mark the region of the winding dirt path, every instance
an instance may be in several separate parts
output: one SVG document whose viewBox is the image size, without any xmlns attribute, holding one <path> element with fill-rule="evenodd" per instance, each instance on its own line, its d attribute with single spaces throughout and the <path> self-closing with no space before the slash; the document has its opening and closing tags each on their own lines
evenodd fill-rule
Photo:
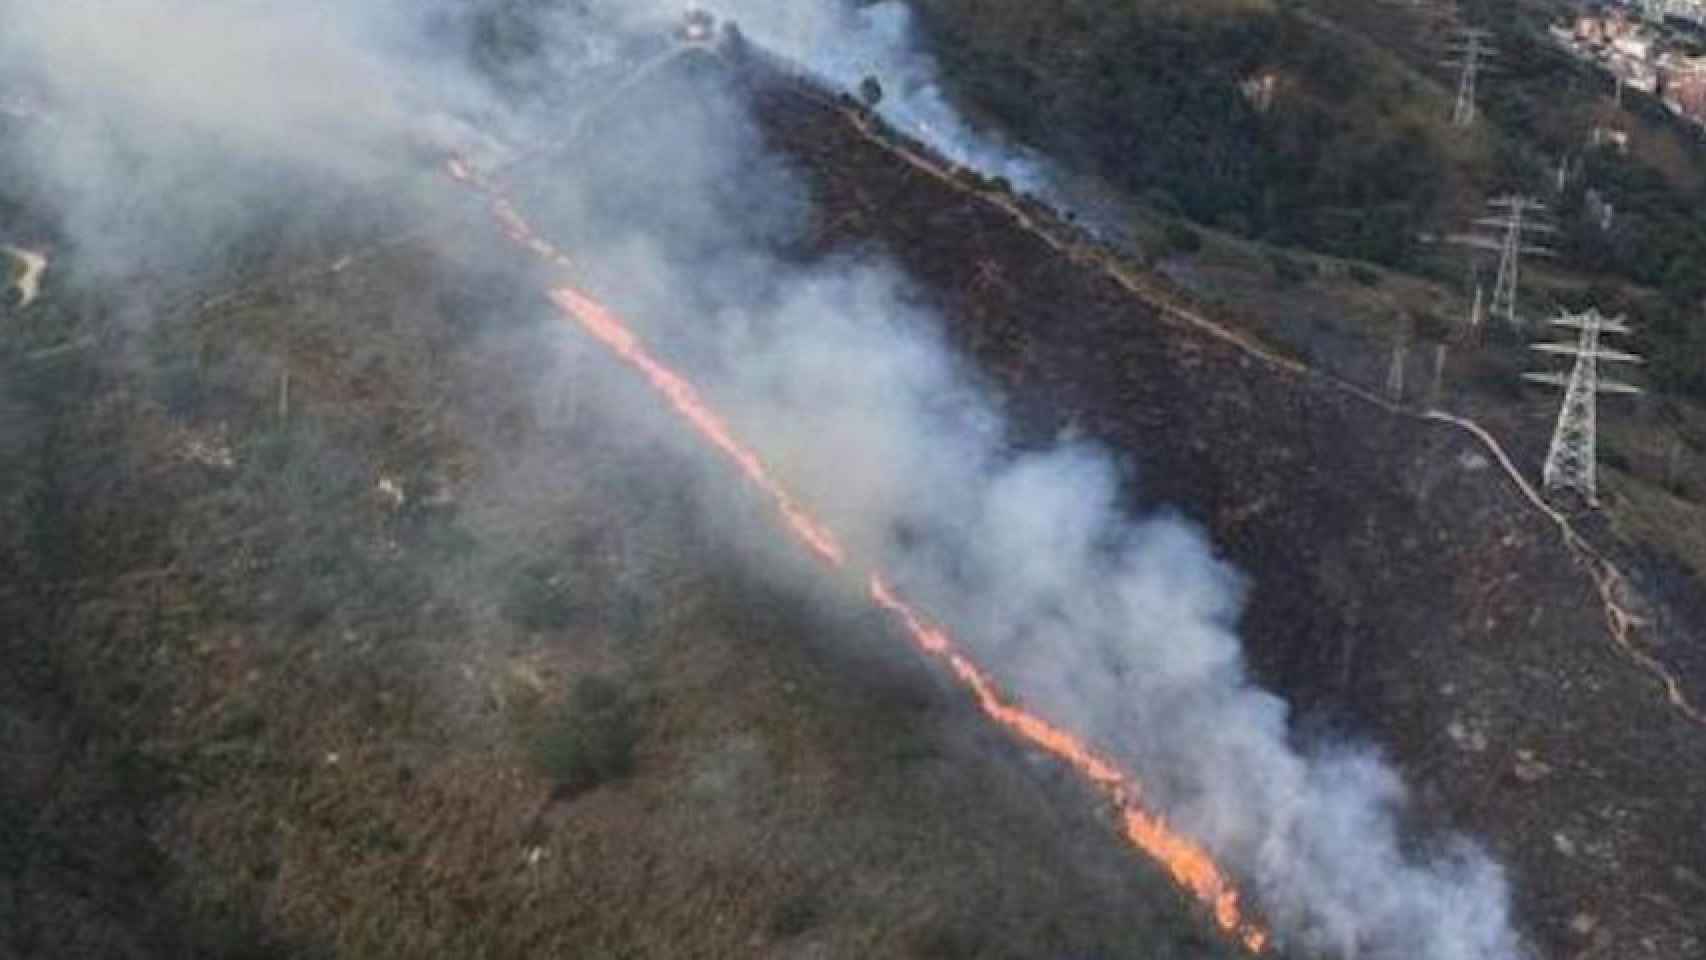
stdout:
<svg viewBox="0 0 1706 960">
<path fill-rule="evenodd" d="M 1268 366 L 1302 378 L 1315 380 L 1397 416 L 1446 425 L 1466 432 L 1488 449 L 1530 505 L 1558 527 L 1565 547 L 1586 567 L 1603 603 L 1609 637 L 1620 652 L 1662 686 L 1671 707 L 1693 723 L 1706 727 L 1706 713 L 1689 699 L 1679 677 L 1660 660 L 1637 646 L 1631 634 L 1648 622 L 1628 609 L 1633 591 L 1626 576 L 1531 485 L 1492 433 L 1472 420 L 1437 409 L 1424 410 L 1394 403 L 1371 391 L 1278 352 L 1244 333 L 1213 319 L 1153 283 L 1110 252 L 1087 241 L 1061 235 L 1061 229 L 1044 223 L 1008 194 L 984 189 L 961 178 L 949 165 L 880 131 L 867 113 L 820 94 L 812 95 L 819 103 L 838 111 L 864 139 L 960 192 L 978 198 L 1004 211 L 1022 228 L 1068 258 L 1094 266 L 1140 300 L 1160 310 L 1163 315 L 1230 344 Z"/>
<path fill-rule="evenodd" d="M 1679 677 L 1660 660 L 1635 645 L 1630 633 L 1647 623 L 1642 617 L 1630 611 L 1626 605 L 1632 591 L 1624 575 L 1597 549 L 1577 532 L 1564 515 L 1548 504 L 1520 472 L 1494 437 L 1484 428 L 1470 420 L 1439 410 L 1430 410 L 1419 415 L 1422 419 L 1449 424 L 1472 434 L 1491 452 L 1526 499 L 1558 526 L 1566 546 L 1585 564 L 1598 590 L 1605 609 L 1608 631 L 1620 651 L 1655 677 L 1665 689 L 1667 698 L 1672 707 L 1697 724 L 1706 725 L 1706 714 L 1688 698 Z"/>
</svg>

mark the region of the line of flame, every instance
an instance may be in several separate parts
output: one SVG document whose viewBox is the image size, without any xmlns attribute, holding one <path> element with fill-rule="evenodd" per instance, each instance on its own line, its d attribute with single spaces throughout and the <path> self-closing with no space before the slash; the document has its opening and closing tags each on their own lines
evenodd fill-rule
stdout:
<svg viewBox="0 0 1706 960">
<path fill-rule="evenodd" d="M 1002 698 L 992 678 L 942 630 L 929 625 L 919 612 L 902 600 L 880 572 L 871 572 L 868 585 L 871 602 L 896 618 L 919 649 L 942 663 L 970 690 L 983 713 L 1023 740 L 1064 761 L 1105 794 L 1119 814 L 1123 833 L 1129 842 L 1163 865 L 1175 882 L 1209 907 L 1221 928 L 1252 952 L 1263 952 L 1270 941 L 1268 931 L 1244 916 L 1237 889 L 1202 846 L 1170 829 L 1162 819 L 1142 808 L 1136 783 L 1118 765 L 1073 734 Z M 619 317 L 592 297 L 568 285 L 551 288 L 549 295 L 556 307 L 646 378 L 671 406 L 772 500 L 791 532 L 833 569 L 847 566 L 846 552 L 829 529 L 809 514 L 771 474 L 757 454 L 740 442 L 726 422 L 703 400 L 690 382 L 653 356 Z M 509 239 L 547 261 L 567 267 L 570 258 L 533 231 L 508 198 L 455 158 L 448 163 L 451 176 L 488 194 L 497 220 Z"/>
</svg>

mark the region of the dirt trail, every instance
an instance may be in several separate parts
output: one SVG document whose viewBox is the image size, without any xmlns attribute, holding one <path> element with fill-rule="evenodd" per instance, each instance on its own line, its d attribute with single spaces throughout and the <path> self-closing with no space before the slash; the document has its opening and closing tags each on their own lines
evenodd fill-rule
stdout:
<svg viewBox="0 0 1706 960">
<path fill-rule="evenodd" d="M 1437 409 L 1421 415 L 1424 419 L 1449 424 L 1471 433 L 1488 448 L 1527 500 L 1557 525 L 1566 545 L 1587 567 L 1605 607 L 1608 632 L 1619 649 L 1639 666 L 1653 675 L 1665 689 L 1667 698 L 1672 707 L 1696 723 L 1706 725 L 1706 714 L 1688 698 L 1679 678 L 1659 660 L 1636 646 L 1631 637 L 1631 632 L 1647 622 L 1625 606 L 1631 590 L 1625 577 L 1607 558 L 1576 531 L 1567 518 L 1546 502 L 1521 473 L 1492 435 L 1473 421 Z"/>
<path fill-rule="evenodd" d="M 1395 415 L 1449 426 L 1467 432 L 1490 451 L 1531 506 L 1557 526 L 1565 546 L 1585 565 L 1604 605 L 1608 634 L 1619 651 L 1660 683 L 1671 707 L 1694 723 L 1706 726 L 1706 713 L 1689 699 L 1678 676 L 1659 660 L 1637 646 L 1631 634 L 1647 622 L 1628 608 L 1632 589 L 1626 576 L 1533 488 L 1491 432 L 1471 420 L 1439 410 L 1423 410 L 1394 403 L 1366 389 L 1273 350 L 1248 335 L 1215 321 L 1140 275 L 1112 253 L 1089 242 L 1062 235 L 1062 228 L 1044 223 L 1010 195 L 966 182 L 947 164 L 882 132 L 865 112 L 818 94 L 813 98 L 839 112 L 863 138 L 962 193 L 975 196 L 1007 213 L 1020 227 L 1074 261 L 1091 264 L 1122 287 L 1169 318 L 1225 341 L 1269 367 L 1324 384 Z"/>
</svg>

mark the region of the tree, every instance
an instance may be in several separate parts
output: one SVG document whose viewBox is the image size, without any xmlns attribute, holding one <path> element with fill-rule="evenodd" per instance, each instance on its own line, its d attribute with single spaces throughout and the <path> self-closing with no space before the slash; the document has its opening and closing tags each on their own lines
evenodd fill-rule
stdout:
<svg viewBox="0 0 1706 960">
<path fill-rule="evenodd" d="M 1697 304 L 1706 293 L 1706 263 L 1702 263 L 1698 256 L 1685 252 L 1673 256 L 1663 276 L 1662 288 L 1667 298 L 1678 304 Z"/>
<path fill-rule="evenodd" d="M 875 76 L 866 75 L 859 86 L 860 97 L 868 107 L 876 107 L 882 100 L 884 91 L 880 83 Z"/>
</svg>

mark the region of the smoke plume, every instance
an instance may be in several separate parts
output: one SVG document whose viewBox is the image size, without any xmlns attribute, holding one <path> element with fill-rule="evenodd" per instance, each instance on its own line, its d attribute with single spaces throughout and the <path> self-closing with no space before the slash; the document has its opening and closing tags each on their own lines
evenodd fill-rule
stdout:
<svg viewBox="0 0 1706 960">
<path fill-rule="evenodd" d="M 1122 476 L 1109 452 L 1085 442 L 1018 452 L 1003 433 L 998 407 L 943 343 L 900 267 L 858 250 L 804 266 L 775 251 L 804 227 L 805 191 L 784 160 L 766 151 L 736 86 L 703 65 L 689 66 L 661 39 L 682 11 L 674 2 L 532 5 L 518 54 L 481 68 L 480 4 L 279 0 L 14 0 L 0 3 L 0 64 L 54 112 L 55 123 L 28 131 L 5 159 L 13 194 L 26 190 L 51 208 L 86 274 L 181 269 L 205 278 L 223 268 L 228 240 L 256 228 L 308 184 L 318 197 L 357 196 L 363 208 L 429 207 L 437 217 L 467 201 L 432 170 L 451 148 L 489 167 L 545 149 L 547 160 L 513 169 L 528 211 L 574 258 L 582 282 L 632 318 L 653 344 L 681 365 L 861 560 L 893 570 L 899 585 L 960 637 L 1021 701 L 1121 756 L 1145 784 L 1147 802 L 1227 864 L 1287 948 L 1380 960 L 1507 960 L 1521 956 L 1502 870 L 1466 840 L 1449 839 L 1420 854 L 1399 840 L 1405 787 L 1373 748 L 1350 742 L 1293 746 L 1284 702 L 1250 682 L 1235 629 L 1245 586 L 1195 527 L 1171 513 L 1133 518 L 1122 507 Z M 881 109 L 898 127 L 926 138 L 950 158 L 1027 187 L 1041 182 L 1040 164 L 970 129 L 950 107 L 896 0 L 855 8 L 833 0 L 728 0 L 712 9 L 736 20 L 747 38 L 847 89 L 874 75 L 886 89 Z M 660 419 L 653 403 L 608 372 L 576 374 L 614 434 L 642 428 L 684 448 L 714 527 L 734 538 L 775 537 L 774 527 L 727 523 L 733 478 Z M 564 332 L 564 369 L 585 371 L 603 361 Z M 783 548 L 754 551 L 798 578 Z M 493 246 L 491 268 L 515 269 L 515 254 Z"/>
</svg>

